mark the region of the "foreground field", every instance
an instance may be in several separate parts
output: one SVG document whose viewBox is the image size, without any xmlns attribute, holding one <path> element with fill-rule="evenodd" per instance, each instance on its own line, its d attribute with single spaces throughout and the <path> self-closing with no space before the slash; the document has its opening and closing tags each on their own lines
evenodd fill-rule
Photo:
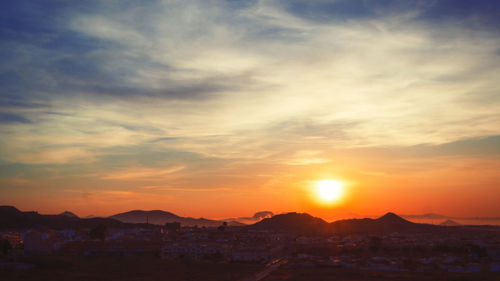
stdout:
<svg viewBox="0 0 500 281">
<path fill-rule="evenodd" d="M 0 280 L 7 280 L 11 281 L 24 280 L 28 281 L 35 280 L 49 280 L 53 281 L 62 280 L 69 280 L 76 281 L 80 280 L 133 281 L 161 280 L 182 281 L 214 280 L 221 281 L 230 281 L 239 280 L 260 270 L 262 265 L 238 264 L 208 263 L 181 261 L 167 261 L 155 258 L 106 258 L 92 259 L 44 257 L 40 259 L 33 258 L 22 262 L 36 265 L 30 269 L 22 269 L 6 268 L 0 269 Z"/>
<path fill-rule="evenodd" d="M 284 268 L 282 267 L 262 281 L 351 281 L 386 281 L 390 280 L 399 281 L 476 281 L 500 281 L 500 273 L 450 273 L 446 272 L 424 273 L 397 272 L 363 271 L 354 269 L 336 268 Z"/>
<path fill-rule="evenodd" d="M 167 261 L 152 257 L 136 258 L 106 258 L 32 257 L 19 260 L 17 264 L 27 265 L 31 268 L 17 269 L 10 267 L 0 266 L 0 280 L 19 281 L 34 281 L 45 280 L 56 281 L 61 280 L 82 281 L 86 280 L 105 281 L 142 281 L 157 280 L 180 281 L 229 281 L 252 280 L 252 276 L 263 271 L 264 265 L 231 263 L 218 263 L 183 261 Z M 433 280 L 452 281 L 500 281 L 500 273 L 456 273 L 440 272 L 426 273 L 367 271 L 343 268 L 321 267 L 307 268 L 284 264 L 261 281 L 360 281 L 381 281 L 385 280 L 410 281 L 429 281 Z"/>
</svg>

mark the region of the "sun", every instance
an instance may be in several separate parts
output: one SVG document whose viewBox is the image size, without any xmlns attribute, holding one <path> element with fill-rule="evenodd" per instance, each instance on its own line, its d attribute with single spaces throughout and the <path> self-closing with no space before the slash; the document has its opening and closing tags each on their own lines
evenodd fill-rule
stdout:
<svg viewBox="0 0 500 281">
<path fill-rule="evenodd" d="M 343 185 L 344 185 L 341 181 L 335 180 L 321 180 L 316 182 L 315 187 L 316 194 L 320 200 L 324 202 L 325 203 L 332 203 L 337 201 L 342 197 L 343 191 Z"/>
</svg>

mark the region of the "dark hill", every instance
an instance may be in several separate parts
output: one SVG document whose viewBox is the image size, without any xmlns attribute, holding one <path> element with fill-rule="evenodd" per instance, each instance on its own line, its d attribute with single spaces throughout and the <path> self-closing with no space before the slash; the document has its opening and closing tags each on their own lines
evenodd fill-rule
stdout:
<svg viewBox="0 0 500 281">
<path fill-rule="evenodd" d="M 75 218 L 78 218 L 78 216 L 73 213 L 68 211 L 64 211 L 63 213 L 59 214 L 59 216 L 63 216 Z"/>
<path fill-rule="evenodd" d="M 449 219 L 445 221 L 444 221 L 438 225 L 445 226 L 459 226 L 460 224 L 453 220 Z"/>
<path fill-rule="evenodd" d="M 420 224 L 413 223 L 409 221 L 404 219 L 397 215 L 391 212 L 390 212 L 379 218 L 374 220 L 374 223 L 375 227 L 382 228 L 383 230 L 394 231 L 403 231 L 410 228 L 410 229 L 415 227 L 419 225 Z"/>
<path fill-rule="evenodd" d="M 216 227 L 222 225 L 223 221 L 211 220 L 203 218 L 198 218 L 182 217 L 169 212 L 158 210 L 145 211 L 143 210 L 134 210 L 128 212 L 117 214 L 109 217 L 123 222 L 130 223 L 146 223 L 147 221 L 152 224 L 163 225 L 168 222 L 178 222 L 185 226 L 192 226 L 196 225 L 202 227 L 202 226 L 209 227 Z M 236 222 L 229 222 L 229 225 L 243 225 Z"/>
<path fill-rule="evenodd" d="M 436 226 L 413 223 L 402 218 L 393 213 L 388 213 L 381 217 L 376 219 L 365 218 L 363 219 L 351 219 L 341 220 L 329 223 L 319 218 L 313 217 L 308 214 L 302 213 L 289 213 L 287 214 L 277 215 L 271 218 L 265 219 L 253 225 L 249 226 L 254 229 L 269 230 L 279 230 L 289 232 L 316 233 L 334 233 L 343 234 L 366 233 L 380 234 L 383 233 L 417 231 L 427 231 L 436 229 Z"/>
<path fill-rule="evenodd" d="M 54 229 L 85 229 L 92 228 L 100 224 L 104 224 L 108 227 L 124 228 L 131 227 L 136 227 L 136 225 L 128 224 L 112 219 L 106 218 L 102 218 L 80 219 L 81 218 L 62 215 L 42 215 L 35 212 L 23 212 L 11 206 L 0 206 L 0 230 L 26 229 L 27 228 L 38 227 Z"/>
<path fill-rule="evenodd" d="M 432 226 L 423 224 L 419 224 L 408 221 L 393 213 L 390 212 L 379 218 L 375 219 L 364 218 L 366 219 L 357 219 L 341 220 L 331 223 L 332 229 L 335 233 L 347 234 L 354 233 L 383 233 L 398 232 L 419 231 L 430 230 Z"/>
<path fill-rule="evenodd" d="M 406 220 L 399 216 L 391 212 L 389 212 L 377 219 L 376 220 L 381 222 L 393 224 L 412 224 L 410 221 Z"/>
<path fill-rule="evenodd" d="M 159 210 L 144 211 L 142 210 L 134 210 L 126 212 L 117 214 L 108 217 L 111 218 L 116 219 L 123 222 L 136 223 L 145 223 L 148 221 L 153 224 L 163 224 L 166 222 L 170 222 L 175 221 L 180 219 L 180 217 L 172 213 Z"/>
<path fill-rule="evenodd" d="M 293 212 L 291 213 L 276 215 L 270 218 L 264 219 L 256 224 L 249 226 L 254 229 L 265 230 L 277 230 L 289 232 L 314 233 L 324 233 L 329 232 L 330 227 L 328 223 L 322 219 L 314 217 L 308 214 L 304 213 L 297 213 Z"/>
</svg>

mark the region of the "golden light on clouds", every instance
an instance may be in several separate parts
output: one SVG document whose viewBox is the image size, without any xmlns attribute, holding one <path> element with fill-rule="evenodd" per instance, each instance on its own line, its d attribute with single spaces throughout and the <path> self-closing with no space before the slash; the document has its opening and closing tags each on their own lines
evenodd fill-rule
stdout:
<svg viewBox="0 0 500 281">
<path fill-rule="evenodd" d="M 264 209 L 275 212 L 304 211 L 329 218 L 342 214 L 368 216 L 390 212 L 406 214 L 435 213 L 458 216 L 487 216 L 500 214 L 500 172 L 500 81 L 500 41 L 497 12 L 484 3 L 460 13 L 450 1 L 422 1 L 428 4 L 385 5 L 374 1 L 232 1 L 170 0 L 126 5 L 93 3 L 84 12 L 70 5 L 58 10 L 50 5 L 7 5 L 8 14 L 26 24 L 9 26 L 8 32 L 27 36 L 0 36 L 0 42 L 7 46 L 8 62 L 0 70 L 0 203 L 49 214 L 68 210 L 97 216 L 138 208 L 165 210 L 196 217 L 223 218 L 248 215 Z M 55 16 L 47 19 L 44 12 L 30 11 L 42 7 Z M 78 192 L 61 191 L 67 187 Z"/>
</svg>

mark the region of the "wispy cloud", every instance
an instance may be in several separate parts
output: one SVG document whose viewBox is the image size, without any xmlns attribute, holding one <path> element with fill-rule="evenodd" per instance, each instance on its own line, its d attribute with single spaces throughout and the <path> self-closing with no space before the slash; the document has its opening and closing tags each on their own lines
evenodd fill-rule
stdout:
<svg viewBox="0 0 500 281">
<path fill-rule="evenodd" d="M 220 192 L 229 191 L 232 189 L 228 188 L 220 188 L 214 187 L 216 188 L 194 188 L 190 187 L 184 188 L 179 187 L 163 186 L 148 185 L 146 186 L 142 186 L 142 188 L 147 190 L 164 191 L 171 191 L 192 192 Z"/>
<path fill-rule="evenodd" d="M 422 157 L 484 157 L 496 149 L 500 107 L 498 74 L 500 69 L 498 4 L 493 1 L 370 1 L 352 0 L 330 1 L 210 1 L 157 1 L 148 3 L 92 1 L 81 4 L 61 5 L 56 1 L 13 1 L 3 6 L 1 27 L 0 104 L 0 163 L 17 176 L 40 177 L 49 168 L 61 175 L 87 175 L 88 183 L 108 189 L 134 182 L 130 189 L 144 190 L 143 186 L 166 186 L 154 179 L 176 179 L 171 187 L 223 188 L 237 184 L 238 177 L 251 182 L 246 188 L 259 188 L 270 182 L 255 175 L 268 174 L 278 177 L 273 184 L 283 189 L 287 182 L 279 180 L 279 174 L 334 174 L 355 167 L 373 174 L 386 173 L 358 163 L 359 155 L 383 155 L 396 160 L 414 155 Z M 402 168 L 416 169 L 415 165 L 401 161 Z M 221 178 L 228 181 L 221 186 Z"/>
<path fill-rule="evenodd" d="M 166 169 L 139 168 L 135 167 L 106 174 L 100 177 L 103 179 L 112 180 L 119 180 L 154 179 L 163 179 L 168 176 L 179 171 L 183 170 L 185 168 L 182 166 L 176 166 L 178 167 L 173 167 Z"/>
</svg>

